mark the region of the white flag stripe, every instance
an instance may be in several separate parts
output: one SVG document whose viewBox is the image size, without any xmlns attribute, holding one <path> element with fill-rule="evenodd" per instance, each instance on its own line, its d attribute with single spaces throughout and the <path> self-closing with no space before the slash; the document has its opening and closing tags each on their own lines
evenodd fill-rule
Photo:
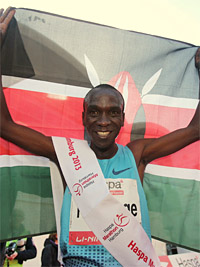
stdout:
<svg viewBox="0 0 200 267">
<path fill-rule="evenodd" d="M 149 164 L 146 169 L 145 172 L 150 174 L 159 176 L 175 178 L 179 179 L 194 180 L 200 181 L 200 170 L 194 169 L 178 168 L 174 167 L 160 166 L 162 165 Z"/>
<path fill-rule="evenodd" d="M 198 99 L 182 98 L 178 98 L 162 95 L 156 95 L 148 94 L 150 95 L 145 95 L 142 99 L 142 103 L 145 104 L 150 104 L 164 106 L 170 107 L 185 108 L 192 109 L 196 109 L 199 100 Z"/>
<path fill-rule="evenodd" d="M 57 83 L 36 80 L 30 79 L 26 79 L 15 77 L 7 76 L 3 76 L 3 80 L 2 82 L 4 86 L 5 87 L 6 87 L 23 90 L 27 91 L 31 91 L 50 94 L 67 96 L 80 98 L 84 98 L 86 94 L 91 88 L 80 87 L 76 86 L 68 85 Z"/>
<path fill-rule="evenodd" d="M 49 161 L 49 159 L 44 157 L 29 155 L 1 155 L 0 158 L 0 167 L 8 167 L 25 166 L 29 166 L 44 167 L 48 167 L 50 166 Z"/>
<path fill-rule="evenodd" d="M 145 173 L 149 173 L 153 175 L 156 175 L 166 177 L 170 177 L 180 179 L 195 180 L 200 181 L 200 170 L 192 169 L 179 168 L 162 166 L 153 164 L 149 164 L 146 169 Z M 1 155 L 0 158 L 0 167 L 6 167 L 27 166 L 48 167 L 49 167 L 49 161 L 47 158 L 43 157 L 36 156 L 30 155 Z"/>
<path fill-rule="evenodd" d="M 86 68 L 88 76 L 90 81 L 93 86 L 94 87 L 100 84 L 100 81 L 97 73 L 93 65 L 89 59 L 86 54 L 84 55 Z"/>
<path fill-rule="evenodd" d="M 150 92 L 155 85 L 160 76 L 161 72 L 162 72 L 162 68 L 154 74 L 145 84 L 142 90 L 141 98 L 142 98 Z"/>
<path fill-rule="evenodd" d="M 23 90 L 27 91 L 31 91 L 45 93 L 55 95 L 60 95 L 80 98 L 84 98 L 86 94 L 91 88 L 88 88 L 62 84 L 36 80 L 30 79 L 26 79 L 3 75 L 3 83 L 4 87 L 6 87 Z M 182 98 L 178 98 L 162 95 L 149 95 L 144 96 L 142 100 L 142 104 L 151 104 L 165 106 L 183 108 L 188 108 L 195 109 L 198 103 L 198 99 Z"/>
</svg>

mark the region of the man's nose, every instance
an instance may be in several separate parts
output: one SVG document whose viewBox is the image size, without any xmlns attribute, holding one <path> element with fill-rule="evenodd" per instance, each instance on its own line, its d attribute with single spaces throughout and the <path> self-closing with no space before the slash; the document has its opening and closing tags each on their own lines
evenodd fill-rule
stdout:
<svg viewBox="0 0 200 267">
<path fill-rule="evenodd" d="M 110 120 L 106 113 L 102 113 L 98 120 L 98 124 L 102 126 L 106 126 L 110 124 Z"/>
</svg>

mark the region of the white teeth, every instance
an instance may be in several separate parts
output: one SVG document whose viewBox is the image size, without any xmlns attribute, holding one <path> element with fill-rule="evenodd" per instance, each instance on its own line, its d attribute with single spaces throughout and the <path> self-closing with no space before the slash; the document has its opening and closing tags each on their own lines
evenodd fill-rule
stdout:
<svg viewBox="0 0 200 267">
<path fill-rule="evenodd" d="M 109 131 L 107 132 L 97 132 L 97 134 L 101 137 L 107 137 L 108 136 L 110 132 Z"/>
</svg>

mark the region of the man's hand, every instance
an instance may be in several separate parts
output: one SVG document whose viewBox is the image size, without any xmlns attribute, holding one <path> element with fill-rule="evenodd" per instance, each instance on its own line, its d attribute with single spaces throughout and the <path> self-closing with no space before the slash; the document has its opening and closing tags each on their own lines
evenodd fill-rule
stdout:
<svg viewBox="0 0 200 267">
<path fill-rule="evenodd" d="M 199 47 L 195 55 L 195 65 L 198 70 L 200 70 L 200 47 Z"/>
<path fill-rule="evenodd" d="M 15 251 L 12 255 L 8 256 L 7 254 L 6 257 L 6 258 L 11 261 L 15 259 L 18 255 L 19 254 Z"/>
<path fill-rule="evenodd" d="M 9 24 L 15 13 L 15 9 L 11 8 L 13 7 L 8 7 L 4 13 L 4 9 L 0 9 L 0 30 L 1 40 L 1 44 L 3 43 L 4 37 L 7 30 Z"/>
</svg>

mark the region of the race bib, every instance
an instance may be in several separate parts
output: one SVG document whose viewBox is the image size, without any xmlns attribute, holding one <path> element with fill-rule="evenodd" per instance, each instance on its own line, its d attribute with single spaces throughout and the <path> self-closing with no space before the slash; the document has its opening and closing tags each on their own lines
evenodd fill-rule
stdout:
<svg viewBox="0 0 200 267">
<path fill-rule="evenodd" d="M 137 188 L 137 184 L 136 180 L 131 179 L 127 179 L 122 178 L 114 179 L 109 178 L 105 179 L 109 190 L 112 195 L 129 210 L 130 213 L 136 218 L 139 223 L 141 223 L 141 216 L 139 196 Z M 71 202 L 70 218 L 69 229 L 69 245 L 100 245 L 101 243 L 87 225 L 81 215 L 72 197 Z"/>
</svg>

